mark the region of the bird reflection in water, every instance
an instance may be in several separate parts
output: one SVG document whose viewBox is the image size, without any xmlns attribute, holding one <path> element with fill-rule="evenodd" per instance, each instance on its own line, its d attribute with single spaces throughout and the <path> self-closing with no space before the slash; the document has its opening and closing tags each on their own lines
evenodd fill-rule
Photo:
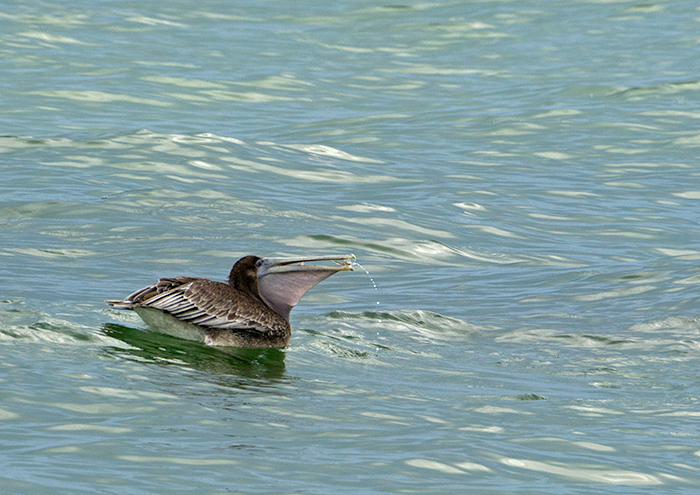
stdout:
<svg viewBox="0 0 700 495">
<path fill-rule="evenodd" d="M 105 353 L 112 356 L 125 357 L 136 361 L 153 363 L 162 366 L 182 366 L 209 373 L 220 375 L 232 375 L 247 379 L 279 379 L 285 376 L 285 351 L 274 348 L 248 348 L 222 347 L 212 348 L 200 342 L 185 340 L 158 332 L 146 331 L 117 324 L 108 323 L 103 325 L 104 334 L 127 344 L 127 346 L 117 345 L 105 348 Z"/>
</svg>

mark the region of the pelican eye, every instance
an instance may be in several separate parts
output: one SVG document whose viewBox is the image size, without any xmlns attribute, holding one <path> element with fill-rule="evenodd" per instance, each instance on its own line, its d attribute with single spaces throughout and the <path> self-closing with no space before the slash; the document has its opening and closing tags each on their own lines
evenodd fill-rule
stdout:
<svg viewBox="0 0 700 495">
<path fill-rule="evenodd" d="M 258 268 L 262 266 L 264 262 L 264 259 L 259 259 L 256 263 L 256 267 L 258 267 Z"/>
</svg>

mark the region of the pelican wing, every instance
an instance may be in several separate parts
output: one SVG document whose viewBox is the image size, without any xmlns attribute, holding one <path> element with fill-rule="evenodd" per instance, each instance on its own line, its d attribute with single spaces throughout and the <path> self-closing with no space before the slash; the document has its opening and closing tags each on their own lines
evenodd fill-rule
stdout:
<svg viewBox="0 0 700 495">
<path fill-rule="evenodd" d="M 269 331 L 264 321 L 260 321 L 259 305 L 251 304 L 249 300 L 242 301 L 241 294 L 227 284 L 199 278 L 182 277 L 160 279 L 157 283 L 134 292 L 122 301 L 108 301 L 112 306 L 124 308 L 144 307 L 158 309 L 168 313 L 182 321 L 213 329 L 246 329 L 264 332 Z"/>
</svg>

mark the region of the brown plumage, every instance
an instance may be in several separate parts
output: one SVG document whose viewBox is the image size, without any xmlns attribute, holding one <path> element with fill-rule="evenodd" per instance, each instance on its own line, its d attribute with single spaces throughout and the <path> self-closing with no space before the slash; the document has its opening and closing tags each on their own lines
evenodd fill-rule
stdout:
<svg viewBox="0 0 700 495">
<path fill-rule="evenodd" d="M 292 260 L 279 260 L 249 256 L 241 258 L 231 269 L 228 283 L 217 282 L 202 278 L 186 277 L 162 278 L 155 283 L 136 291 L 122 300 L 105 301 L 114 308 L 135 309 L 145 321 L 158 330 L 182 336 L 186 333 L 163 327 L 163 320 L 154 325 L 155 309 L 180 321 L 165 321 L 167 328 L 180 322 L 192 326 L 185 335 L 189 338 L 193 335 L 207 344 L 216 346 L 257 347 L 284 347 L 289 343 L 291 336 L 289 313 L 303 295 L 316 284 L 339 271 L 352 270 L 351 261 L 354 255 Z M 303 263 L 327 260 L 335 261 L 338 266 L 307 265 Z"/>
</svg>

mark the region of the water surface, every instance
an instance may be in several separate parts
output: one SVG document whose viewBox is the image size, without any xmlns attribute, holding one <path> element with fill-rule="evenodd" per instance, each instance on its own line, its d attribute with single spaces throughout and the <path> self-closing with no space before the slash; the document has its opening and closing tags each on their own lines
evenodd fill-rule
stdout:
<svg viewBox="0 0 700 495">
<path fill-rule="evenodd" d="M 0 8 L 0 135 L 0 427 L 2 483 L 8 493 L 459 493 L 694 493 L 700 478 L 698 355 L 700 351 L 698 179 L 698 10 L 692 2 L 434 2 L 379 5 L 365 1 L 317 2 L 70 2 L 15 2 Z M 123 296 L 161 276 L 193 275 L 222 280 L 240 255 L 343 254 L 353 252 L 377 285 L 362 270 L 336 275 L 313 290 L 292 313 L 293 337 L 289 348 L 281 350 L 220 350 L 150 332 L 135 314 L 109 309 L 102 301 Z"/>
</svg>

